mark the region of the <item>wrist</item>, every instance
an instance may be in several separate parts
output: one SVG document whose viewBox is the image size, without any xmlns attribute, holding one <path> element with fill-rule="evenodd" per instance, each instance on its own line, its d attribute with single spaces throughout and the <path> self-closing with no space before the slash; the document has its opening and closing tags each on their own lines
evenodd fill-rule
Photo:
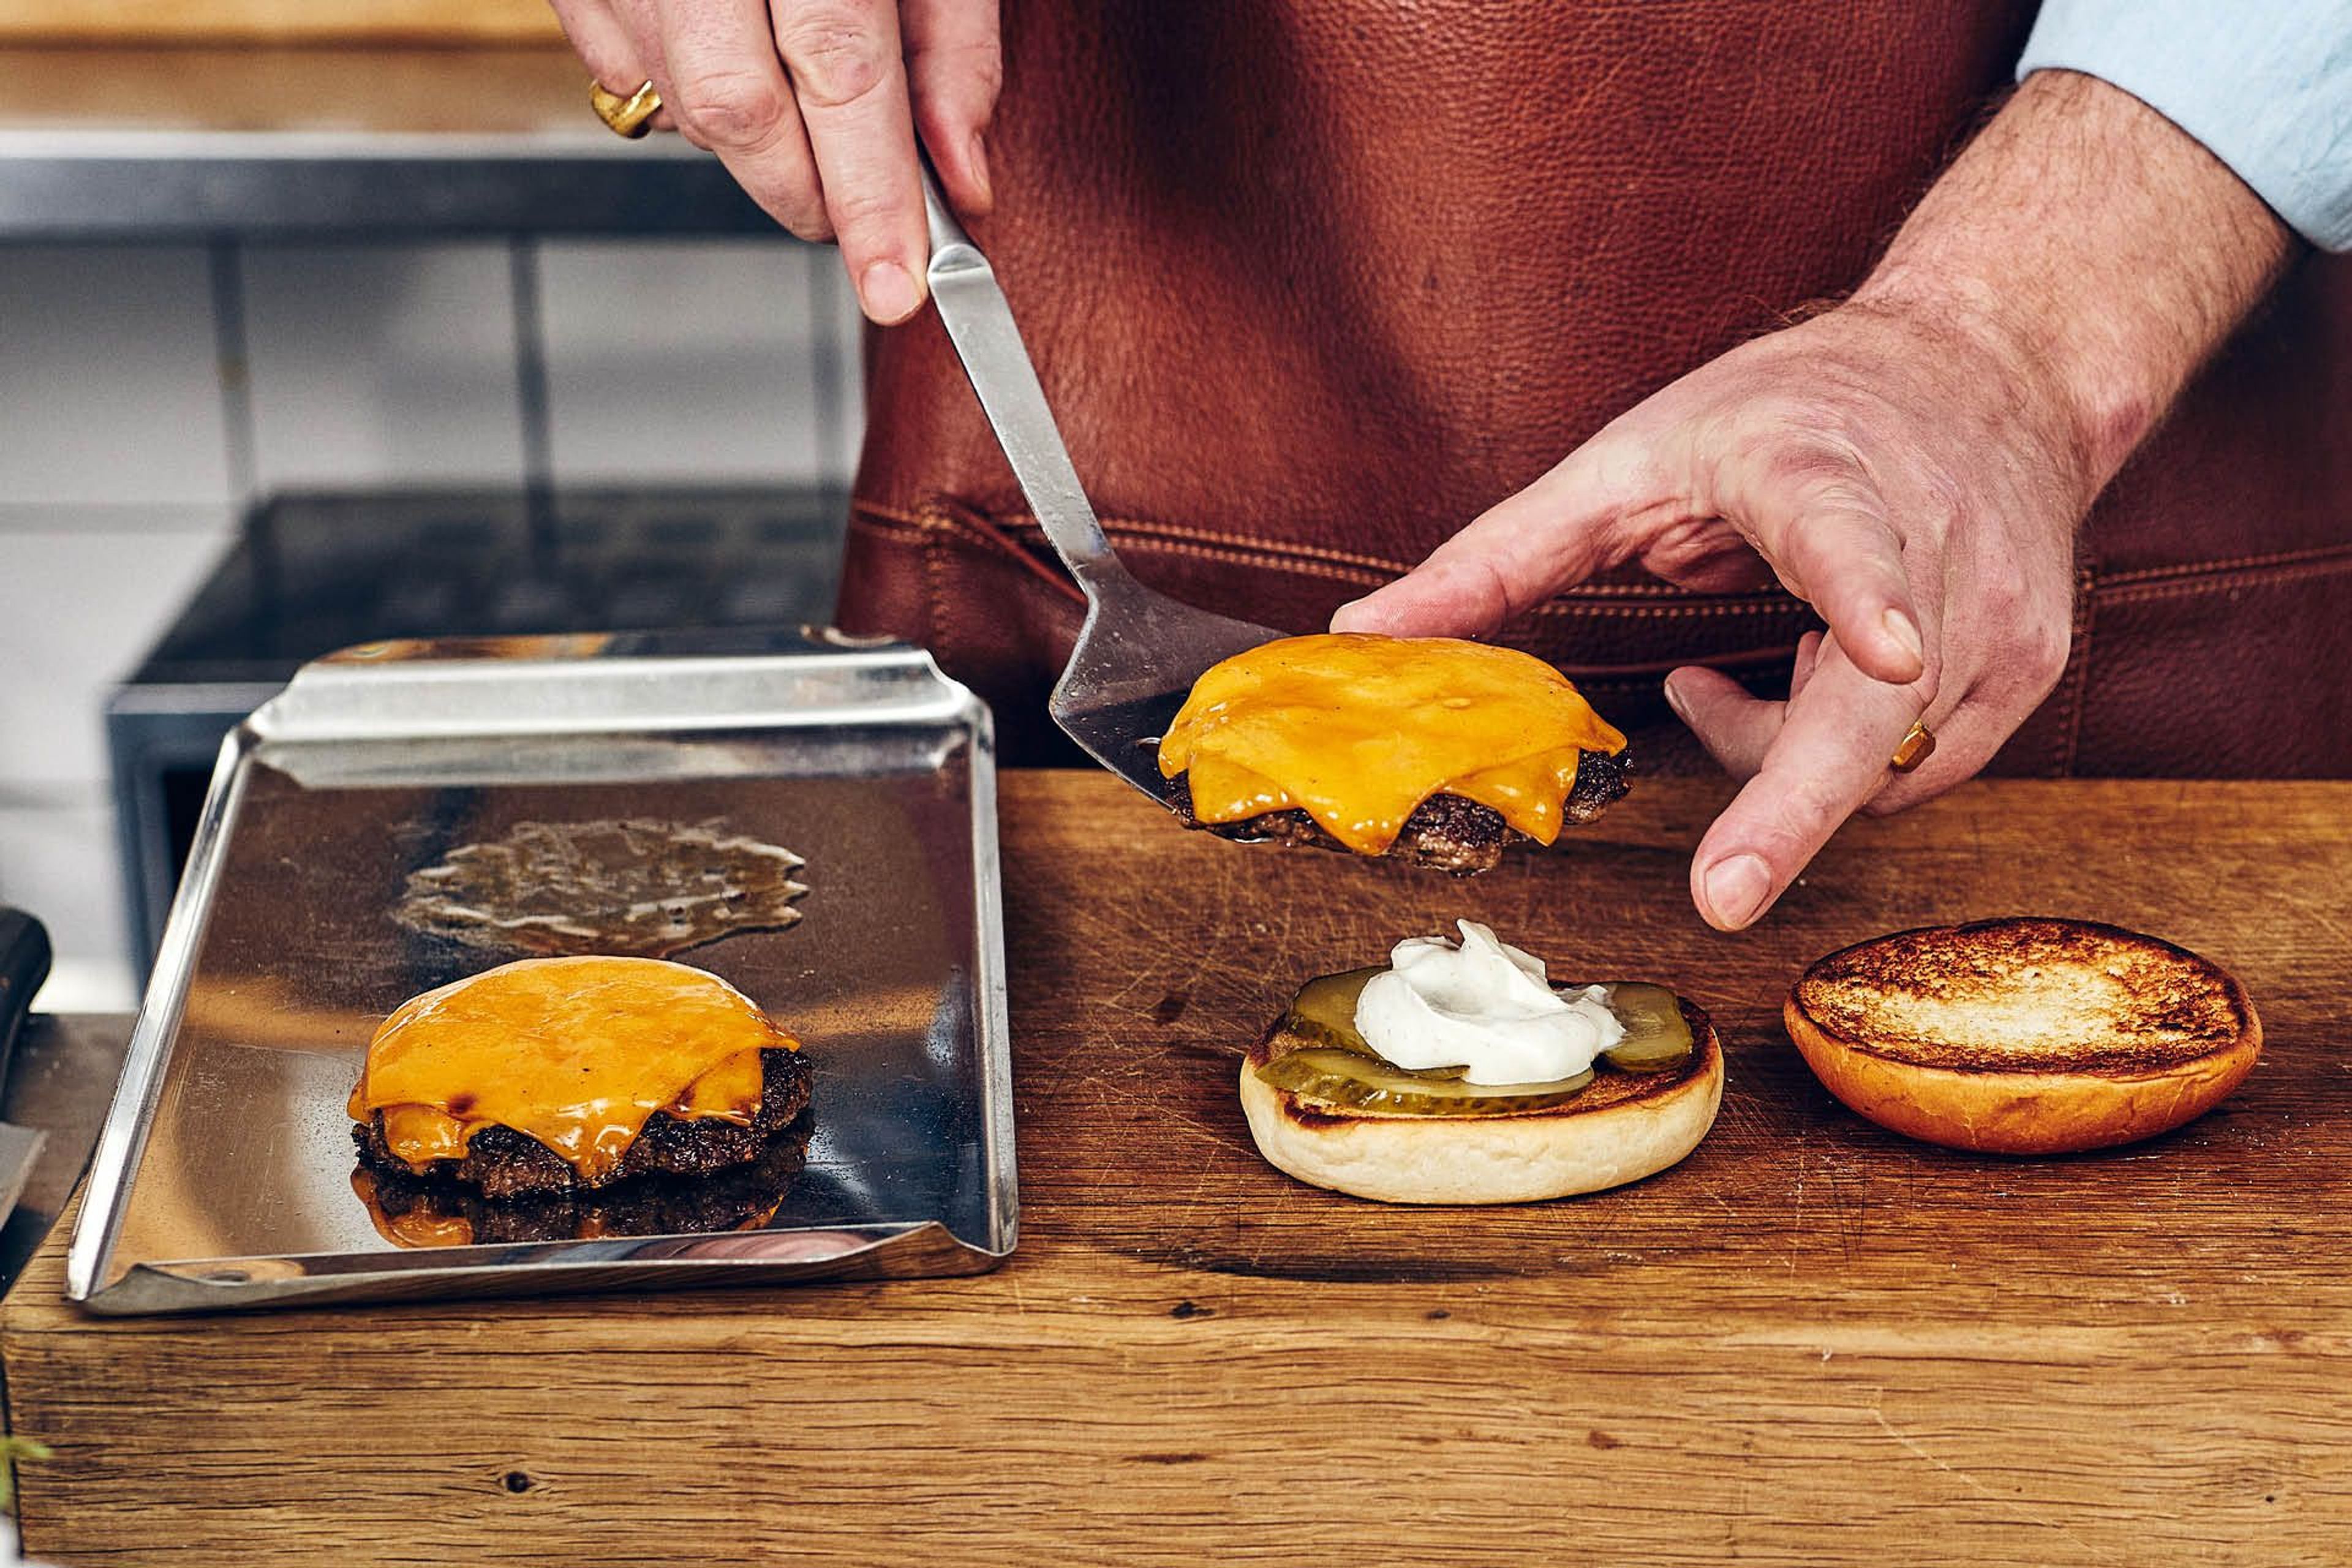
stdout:
<svg viewBox="0 0 2352 1568">
<path fill-rule="evenodd" d="M 2011 456 L 2070 523 L 2084 512 L 2155 417 L 2112 396 L 2095 407 L 2080 396 L 2064 360 L 2037 330 L 2047 321 L 1961 272 L 1881 268 L 1836 313 L 1867 317 L 1877 338 L 1894 337 L 1883 354 L 1902 353 L 1934 379 L 1936 396 L 1948 426 Z"/>
<path fill-rule="evenodd" d="M 2015 379 L 2014 388 L 2082 473 L 2086 504 L 2168 410 L 2187 382 L 2265 292 L 2290 253 L 2286 229 L 2252 192 L 2192 139 L 2126 93 L 2090 77 L 2048 71 L 2031 78 L 1919 205 L 1853 302 L 1920 318 L 1979 346 Z"/>
</svg>

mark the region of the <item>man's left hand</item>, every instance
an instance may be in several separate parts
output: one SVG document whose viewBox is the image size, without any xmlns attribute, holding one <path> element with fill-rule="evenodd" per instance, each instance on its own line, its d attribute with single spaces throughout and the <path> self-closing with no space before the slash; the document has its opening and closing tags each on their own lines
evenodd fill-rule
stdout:
<svg viewBox="0 0 2352 1568">
<path fill-rule="evenodd" d="M 1788 701 L 1759 701 L 1723 674 L 1694 666 L 1668 677 L 1667 698 L 1711 752 L 1746 785 L 1703 839 L 1693 860 L 1692 891 L 1702 915 L 1727 931 L 1757 920 L 1853 812 L 1898 810 L 1971 777 L 2055 686 L 2070 649 L 2073 531 L 2091 496 L 2083 461 L 2069 447 L 2064 410 L 2032 394 L 2034 376 L 1987 334 L 1902 310 L 1853 303 L 1734 350 L 1672 384 L 1608 426 L 1544 477 L 1478 518 L 1406 576 L 1339 611 L 1333 628 L 1406 635 L 1482 635 L 1603 568 L 1635 560 L 1666 582 L 1705 592 L 1752 587 L 1772 576 L 1819 611 L 1829 629 L 1800 643 Z M 1892 773 L 1889 759 L 1916 721 L 1928 725 L 1937 747 L 1915 773 Z"/>
</svg>

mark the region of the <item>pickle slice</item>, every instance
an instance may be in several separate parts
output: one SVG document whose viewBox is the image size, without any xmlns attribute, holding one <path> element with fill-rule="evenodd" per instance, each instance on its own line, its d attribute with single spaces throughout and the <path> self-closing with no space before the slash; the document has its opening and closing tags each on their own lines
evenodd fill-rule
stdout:
<svg viewBox="0 0 2352 1568">
<path fill-rule="evenodd" d="M 1296 995 L 1284 1020 L 1284 1030 L 1325 1047 L 1378 1059 L 1359 1033 L 1355 1022 L 1357 1005 L 1367 982 L 1384 971 L 1379 965 L 1319 976 L 1307 982 Z"/>
<path fill-rule="evenodd" d="M 1667 1071 L 1685 1065 L 1695 1047 L 1692 1035 L 1674 992 L 1654 984 L 1628 982 L 1610 986 L 1607 1005 L 1626 1029 L 1623 1039 L 1602 1054 L 1612 1066 L 1629 1072 Z"/>
<path fill-rule="evenodd" d="M 1461 1065 L 1417 1071 L 1400 1068 L 1374 1053 L 1357 1030 L 1354 1015 L 1364 985 L 1383 968 L 1371 966 L 1316 977 L 1298 991 L 1276 1032 L 1278 1055 L 1257 1073 L 1265 1082 L 1309 1100 L 1350 1110 L 1442 1115 L 1476 1115 L 1539 1109 L 1562 1103 L 1591 1080 L 1591 1072 L 1540 1084 L 1476 1085 L 1465 1082 Z M 1608 1005 L 1625 1027 L 1624 1037 L 1602 1055 L 1612 1068 L 1632 1073 L 1671 1071 L 1687 1063 L 1695 1044 L 1674 993 L 1663 986 L 1629 981 L 1609 986 Z"/>
<path fill-rule="evenodd" d="M 1255 1069 L 1263 1081 L 1309 1100 L 1348 1110 L 1427 1115 L 1488 1115 L 1548 1108 L 1568 1101 L 1592 1080 L 1591 1070 L 1549 1083 L 1498 1085 L 1470 1084 L 1458 1077 L 1459 1068 L 1433 1072 L 1412 1072 L 1360 1052 L 1328 1047 L 1309 1047 L 1287 1053 Z"/>
</svg>

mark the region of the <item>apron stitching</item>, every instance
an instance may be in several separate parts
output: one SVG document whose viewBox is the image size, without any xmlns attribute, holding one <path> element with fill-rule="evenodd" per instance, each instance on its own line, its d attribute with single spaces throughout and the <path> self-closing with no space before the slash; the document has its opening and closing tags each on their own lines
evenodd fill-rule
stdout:
<svg viewBox="0 0 2352 1568">
<path fill-rule="evenodd" d="M 2064 694 L 2054 758 L 2055 776 L 2073 776 L 2077 757 L 2095 630 L 2096 574 L 2087 567 L 2078 569 L 2073 629 L 2074 647 L 2063 678 Z"/>
<path fill-rule="evenodd" d="M 1376 585 L 1387 580 L 1372 573 L 1338 563 L 1277 555 L 1252 563 L 1261 566 L 1276 566 L 1291 574 L 1362 585 Z M 1119 541 L 1120 546 L 1160 556 L 1228 562 L 1244 554 L 1231 548 L 1191 543 L 1170 540 L 1129 537 Z"/>
<path fill-rule="evenodd" d="M 950 500 L 941 502 L 940 512 L 956 531 L 977 539 L 997 550 L 1031 573 L 1060 596 L 1083 607 L 1087 602 L 1083 590 L 1056 564 L 1048 563 L 1003 532 L 1000 526 L 979 511 Z"/>
<path fill-rule="evenodd" d="M 1128 519 L 1104 519 L 1105 526 L 1138 537 L 1160 536 L 1171 541 L 1183 541 L 1266 552 L 1285 553 L 1362 568 L 1387 577 L 1401 575 L 1410 568 L 1391 559 L 1324 547 L 1267 542 L 1207 530 Z M 1029 527 L 1037 527 L 1030 514 L 1019 514 L 1005 521 Z"/>
<path fill-rule="evenodd" d="M 926 623 L 925 647 L 941 642 L 943 599 L 941 547 L 946 540 L 944 531 L 937 529 L 919 529 L 919 546 L 923 578 Z"/>
<path fill-rule="evenodd" d="M 1100 520 L 1107 531 L 1150 550 L 1191 559 L 1224 560 L 1244 557 L 1307 575 L 1375 586 L 1410 569 L 1387 559 L 1345 552 L 1243 539 L 1209 531 L 1107 516 Z M 1533 613 L 1555 615 L 1585 613 L 1685 616 L 1696 614 L 1806 612 L 1801 601 L 1771 592 L 1708 597 L 1703 602 L 1656 606 L 1621 606 L 1593 603 L 1601 596 L 1669 599 L 1685 597 L 1686 592 L 1663 584 L 1614 584 L 1575 587 L 1537 607 Z M 1016 554 L 1034 560 L 1024 541 L 1013 538 L 1011 531 L 1043 532 L 1031 514 L 1016 513 L 997 519 L 951 501 L 934 510 L 914 511 L 861 499 L 854 510 L 876 521 L 917 529 L 977 532 Z M 1065 580 L 1048 569 L 1053 581 Z"/>
<path fill-rule="evenodd" d="M 2111 580 L 2096 590 L 2103 600 L 2115 605 L 2140 604 L 2204 595 L 2234 587 L 2272 586 L 2352 573 L 2352 551 L 2327 556 L 2310 556 L 2294 563 L 2256 569 L 2238 568 L 2207 572 L 2185 578 L 2176 575 L 2161 581 L 2144 581 L 2118 587 Z"/>
<path fill-rule="evenodd" d="M 946 570 L 943 548 L 960 539 L 992 549 L 1034 574 L 1059 595 L 1083 605 L 1084 595 L 1075 583 L 1013 542 L 1000 535 L 974 514 L 963 516 L 950 502 L 932 513 L 907 514 L 859 503 L 853 510 L 870 526 L 919 535 L 923 556 L 931 627 L 936 635 L 946 596 L 940 583 Z"/>
<path fill-rule="evenodd" d="M 1639 619 L 1647 618 L 1671 619 L 1732 615 L 1811 616 L 1811 608 L 1793 597 L 1699 602 L 1684 605 L 1619 605 L 1562 595 L 1547 601 L 1524 613 L 1549 616 L 1589 616 Z M 1361 574 L 1343 567 L 1276 553 L 1270 561 L 1257 563 L 1297 574 L 1346 582 L 1361 581 Z M 1194 559 L 1228 562 L 1242 553 L 1232 549 L 1165 541 L 1137 541 L 1144 552 Z M 1605 587 L 1589 590 L 1595 595 L 1614 591 Z"/>
<path fill-rule="evenodd" d="M 2159 584 L 2182 578 L 2242 572 L 2250 569 L 2320 564 L 2333 561 L 2352 560 L 2352 546 L 2333 545 L 2171 565 L 2138 568 L 2101 574 L 2100 583 L 2108 589 L 2129 584 Z"/>
</svg>

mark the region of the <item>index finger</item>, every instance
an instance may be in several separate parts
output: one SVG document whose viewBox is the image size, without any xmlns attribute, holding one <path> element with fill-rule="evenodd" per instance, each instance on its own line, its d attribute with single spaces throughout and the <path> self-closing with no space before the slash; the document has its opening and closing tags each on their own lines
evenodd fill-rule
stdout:
<svg viewBox="0 0 2352 1568">
<path fill-rule="evenodd" d="M 1331 629 L 1404 636 L 1473 635 L 1489 632 L 1601 567 L 1618 552 L 1608 531 L 1652 483 L 1640 443 L 1624 434 L 1622 420 L 1601 430 L 1532 484 L 1493 506 L 1443 543 L 1414 569 L 1335 613 Z"/>
<path fill-rule="evenodd" d="M 775 42 L 793 81 L 843 258 L 868 317 L 884 325 L 904 320 L 920 307 L 929 241 L 919 178 L 911 107 L 895 5 L 886 0 L 776 0 L 774 18 Z"/>
<path fill-rule="evenodd" d="M 639 15 L 656 17 L 663 60 L 655 68 L 658 87 L 689 138 L 712 151 L 764 210 L 803 238 L 822 238 L 827 231 L 816 187 L 816 173 L 788 81 L 774 47 L 761 0 L 699 0 Z"/>
<path fill-rule="evenodd" d="M 1701 914 L 1720 930 L 1740 930 L 1765 912 L 1842 825 L 1886 782 L 1892 752 L 1930 700 L 1917 684 L 1896 687 L 1863 674 L 1832 638 L 1824 643 L 1813 674 L 1786 708 L 1780 730 L 1765 752 L 1760 767 L 1705 835 L 1692 862 L 1692 892 Z"/>
</svg>

